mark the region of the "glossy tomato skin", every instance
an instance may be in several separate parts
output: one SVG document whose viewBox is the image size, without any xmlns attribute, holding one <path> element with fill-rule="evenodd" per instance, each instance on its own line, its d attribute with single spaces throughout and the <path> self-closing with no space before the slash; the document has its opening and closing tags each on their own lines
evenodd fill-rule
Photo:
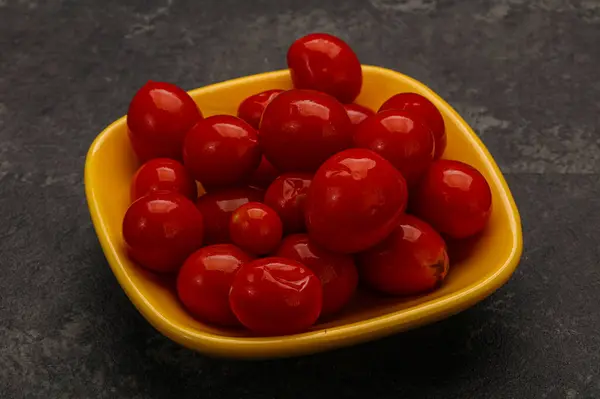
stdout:
<svg viewBox="0 0 600 399">
<path fill-rule="evenodd" d="M 471 236 L 478 233 L 484 229 L 490 216 L 492 208 L 492 197 L 490 188 L 486 180 L 478 170 L 469 165 L 459 161 L 447 160 L 437 160 L 431 166 L 422 179 L 411 198 L 411 208 L 413 213 L 430 224 L 438 231 L 455 239 L 459 239 Z"/>
<path fill-rule="evenodd" d="M 218 244 L 201 248 L 188 257 L 179 272 L 177 279 L 177 292 L 180 300 L 191 314 L 200 320 L 223 326 L 238 326 L 239 322 L 229 307 L 229 294 L 233 280 L 237 272 L 242 265 L 253 260 L 252 256 L 234 245 L 228 244 Z"/>
<path fill-rule="evenodd" d="M 265 110 L 261 123 L 260 132 L 260 142 L 265 156 L 280 172 L 314 172 L 329 156 L 352 146 L 352 125 L 343 105 L 334 98 L 326 94 L 310 90 L 299 90 L 295 89 L 281 93 L 271 101 Z"/>
<path fill-rule="evenodd" d="M 128 133 L 131 144 L 140 161 L 144 162 L 153 158 L 160 158 L 164 157 L 181 160 L 184 136 L 190 128 L 202 119 L 202 115 L 194 101 L 184 90 L 170 83 L 149 81 L 135 94 L 129 106 L 127 117 Z"/>
<path fill-rule="evenodd" d="M 265 194 L 264 203 L 275 210 L 280 216 L 286 234 L 296 233 L 305 231 L 304 212 L 304 206 L 309 187 L 312 179 L 312 175 L 305 173 L 288 173 L 280 176 L 268 187 Z"/>
<path fill-rule="evenodd" d="M 195 202 L 197 196 L 197 188 L 196 183 L 189 173 L 180 162 L 166 158 L 155 158 L 145 163 L 138 169 L 133 178 L 131 184 L 131 200 L 134 201 L 151 192 L 158 191 L 171 191 L 180 193 Z"/>
<path fill-rule="evenodd" d="M 265 255 L 275 250 L 281 241 L 282 235 L 282 223 L 280 218 L 276 211 L 262 203 L 256 202 L 250 202 L 241 206 L 236 210 L 232 214 L 229 227 L 230 235 L 233 242 L 248 252 L 258 255 Z"/>
<path fill-rule="evenodd" d="M 173 272 L 178 270 L 188 256 L 202 245 L 204 232 L 202 215 L 190 200 L 178 193 L 161 191 L 148 194 L 131 204 L 126 213 L 123 222 L 123 235 L 129 256 L 142 266 L 157 272 Z"/>
<path fill-rule="evenodd" d="M 433 134 L 435 141 L 435 159 L 439 158 L 443 155 L 447 143 L 447 139 L 444 120 L 441 113 L 433 103 L 423 96 L 416 93 L 400 93 L 391 97 L 380 107 L 379 112 L 392 109 L 399 110 L 403 110 L 421 116 L 429 126 Z"/>
<path fill-rule="evenodd" d="M 218 189 L 207 193 L 200 197 L 196 202 L 196 206 L 202 214 L 204 219 L 205 235 L 205 244 L 230 243 L 229 226 L 231 216 L 234 211 L 241 206 L 249 202 L 257 201 L 262 201 L 264 195 L 262 191 L 254 188 L 246 187 L 235 187 L 231 188 Z"/>
<path fill-rule="evenodd" d="M 320 280 L 323 288 L 323 303 L 321 315 L 326 316 L 336 313 L 347 304 L 355 293 L 358 283 L 358 272 L 352 256 L 343 254 L 332 253 L 321 248 L 311 242 L 306 234 L 296 234 L 285 237 L 274 256 L 296 260 L 312 270 Z"/>
<path fill-rule="evenodd" d="M 269 104 L 272 99 L 283 91 L 279 89 L 272 89 L 252 95 L 244 100 L 238 107 L 237 116 L 245 121 L 255 129 L 259 130 L 260 121 L 265 108 Z"/>
<path fill-rule="evenodd" d="M 429 291 L 439 286 L 447 275 L 449 268 L 449 261 L 444 240 L 432 227 L 423 221 L 411 215 L 404 215 L 398 226 L 390 236 L 374 247 L 358 255 L 357 260 L 360 266 L 361 276 L 368 285 L 380 292 L 392 295 L 414 295 Z"/>
<path fill-rule="evenodd" d="M 393 231 L 405 210 L 407 199 L 407 190 L 406 183 L 400 172 L 381 156 L 370 150 L 364 149 L 349 149 L 334 155 L 321 166 L 313 178 L 305 204 L 305 219 L 309 236 L 315 243 L 332 252 L 351 253 L 365 250 L 382 240 Z"/>
<path fill-rule="evenodd" d="M 216 187 L 228 186 L 242 183 L 249 178 L 259 165 L 261 158 L 261 154 L 256 130 L 239 118 L 229 115 L 214 115 L 199 122 L 186 134 L 183 151 L 184 163 L 187 168 L 195 179 L 201 182 L 203 186 Z"/>
<path fill-rule="evenodd" d="M 248 185 L 254 187 L 263 189 L 267 189 L 270 184 L 279 176 L 279 171 L 262 155 L 261 161 L 257 169 L 253 173 L 248 181 Z"/>
<path fill-rule="evenodd" d="M 322 290 L 320 281 L 312 271 L 297 261 L 276 257 L 269 257 L 252 261 L 243 265 L 235 277 L 229 297 L 231 309 L 243 325 L 255 333 L 263 335 L 285 335 L 303 332 L 317 320 L 321 311 L 322 303 Z"/>
<path fill-rule="evenodd" d="M 406 111 L 388 110 L 379 113 L 368 118 L 358 126 L 353 137 L 355 147 L 370 149 L 385 158 L 401 172 L 410 187 L 414 186 L 432 163 L 434 156 L 434 139 L 430 129 L 420 117 Z"/>
<path fill-rule="evenodd" d="M 289 49 L 287 55 L 287 62 L 295 88 L 317 90 L 332 95 L 343 103 L 351 103 L 359 95 L 362 85 L 362 71 L 360 63 L 356 55 L 349 45 L 339 38 L 329 34 L 321 33 L 313 33 L 296 40 Z"/>
<path fill-rule="evenodd" d="M 357 104 L 353 103 L 351 104 L 345 104 L 344 106 L 351 121 L 354 126 L 356 126 L 369 117 L 376 114 L 374 111 L 364 106 Z"/>
</svg>

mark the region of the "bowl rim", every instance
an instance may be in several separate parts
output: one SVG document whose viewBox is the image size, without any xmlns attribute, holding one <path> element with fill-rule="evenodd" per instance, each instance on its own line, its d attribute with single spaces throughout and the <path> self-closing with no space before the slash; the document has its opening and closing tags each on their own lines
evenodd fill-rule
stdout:
<svg viewBox="0 0 600 399">
<path fill-rule="evenodd" d="M 518 210 L 509 188 L 498 166 L 485 146 L 471 128 L 453 108 L 424 84 L 404 74 L 377 66 L 363 65 L 363 71 L 395 79 L 399 77 L 420 88 L 420 92 L 426 96 L 464 131 L 467 140 L 492 172 L 489 177 L 500 189 L 500 201 L 506 209 L 512 234 L 512 250 L 503 265 L 485 278 L 459 290 L 421 304 L 364 320 L 333 327 L 291 335 L 272 337 L 248 337 L 224 336 L 199 330 L 173 322 L 158 311 L 134 284 L 126 266 L 119 257 L 116 243 L 110 239 L 109 231 L 101 213 L 92 171 L 95 167 L 95 155 L 105 142 L 126 120 L 126 116 L 119 118 L 103 130 L 91 144 L 86 157 L 84 177 L 85 191 L 92 222 L 109 265 L 126 294 L 139 311 L 158 331 L 183 346 L 213 355 L 242 358 L 261 358 L 298 355 L 356 343 L 402 331 L 430 322 L 436 321 L 466 309 L 483 299 L 503 285 L 510 277 L 518 265 L 522 252 L 522 228 Z M 237 84 L 242 81 L 260 81 L 266 79 L 286 76 L 290 72 L 286 69 L 233 79 L 188 91 L 192 97 L 200 93 L 212 92 Z"/>
</svg>

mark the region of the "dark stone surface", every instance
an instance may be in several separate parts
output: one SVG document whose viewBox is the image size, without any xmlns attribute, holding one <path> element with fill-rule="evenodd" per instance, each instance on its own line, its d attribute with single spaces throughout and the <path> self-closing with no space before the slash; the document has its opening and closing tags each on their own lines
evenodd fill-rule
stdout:
<svg viewBox="0 0 600 399">
<path fill-rule="evenodd" d="M 298 398 L 302 397 L 453 398 L 600 398 L 600 247 L 598 243 L 600 198 L 600 3 L 596 0 L 538 0 L 452 1 L 448 0 L 294 1 L 115 1 L 0 0 L 0 397 L 5 398 L 193 398 Z M 344 36 L 364 62 L 396 69 L 426 82 L 460 111 L 484 140 L 506 174 L 522 214 L 525 249 L 520 267 L 505 287 L 475 307 L 448 320 L 421 329 L 357 347 L 301 358 L 253 363 L 211 359 L 179 347 L 155 332 L 140 316 L 122 292 L 107 265 L 91 225 L 84 198 L 82 178 L 85 153 L 93 138 L 111 121 L 123 114 L 133 91 L 150 78 L 171 81 L 189 89 L 230 78 L 285 67 L 285 49 L 294 38 L 316 29 Z"/>
</svg>

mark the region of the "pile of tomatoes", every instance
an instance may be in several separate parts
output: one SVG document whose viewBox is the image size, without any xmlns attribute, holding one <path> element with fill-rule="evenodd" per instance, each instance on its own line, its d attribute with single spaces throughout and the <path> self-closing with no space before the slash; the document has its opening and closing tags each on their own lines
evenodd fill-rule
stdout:
<svg viewBox="0 0 600 399">
<path fill-rule="evenodd" d="M 127 125 L 132 147 L 142 164 L 131 182 L 131 204 L 123 220 L 123 235 L 130 258 L 143 267 L 159 273 L 177 273 L 177 294 L 184 307 L 199 320 L 221 326 L 243 326 L 259 335 L 291 334 L 304 331 L 321 318 L 332 317 L 351 301 L 360 280 L 367 287 L 386 295 L 416 295 L 433 290 L 442 283 L 450 267 L 445 241 L 469 238 L 483 230 L 491 213 L 491 191 L 483 175 L 474 168 L 459 161 L 441 159 L 446 145 L 444 118 L 432 102 L 417 93 L 398 93 L 386 101 L 377 112 L 353 103 L 362 88 L 362 67 L 352 49 L 339 38 L 326 34 L 310 34 L 293 42 L 286 57 L 295 89 L 265 91 L 248 97 L 239 106 L 238 115 L 217 115 L 204 118 L 194 101 L 183 89 L 169 83 L 149 82 L 135 94 L 128 110 Z M 207 191 L 198 197 L 197 182 Z"/>
</svg>

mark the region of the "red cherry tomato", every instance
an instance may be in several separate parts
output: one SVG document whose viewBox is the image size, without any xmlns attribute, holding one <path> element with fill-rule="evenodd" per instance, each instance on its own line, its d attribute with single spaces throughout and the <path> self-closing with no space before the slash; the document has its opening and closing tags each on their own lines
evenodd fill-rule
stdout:
<svg viewBox="0 0 600 399">
<path fill-rule="evenodd" d="M 254 258 L 233 244 L 219 244 L 205 247 L 193 253 L 185 262 L 179 272 L 177 280 L 177 292 L 181 301 L 189 312 L 198 319 L 219 325 L 228 326 L 235 326 L 240 324 L 229 307 L 229 294 L 233 280 L 239 268 L 245 263 L 249 262 Z"/>
<path fill-rule="evenodd" d="M 462 261 L 470 257 L 472 253 L 476 250 L 481 238 L 481 233 L 480 233 L 461 239 L 455 239 L 448 236 L 442 236 L 446 243 L 448 256 L 450 261 L 453 265 Z"/>
<path fill-rule="evenodd" d="M 281 241 L 282 235 L 282 225 L 281 220 L 276 211 L 264 204 L 257 202 L 250 202 L 241 206 L 236 210 L 232 214 L 229 227 L 230 235 L 233 242 L 248 252 L 259 255 L 264 255 L 275 250 Z"/>
<path fill-rule="evenodd" d="M 269 186 L 265 194 L 264 203 L 275 210 L 279 215 L 283 224 L 284 231 L 287 233 L 295 233 L 305 231 L 304 212 L 304 204 L 311 181 L 313 175 L 302 173 L 288 173 L 280 176 Z"/>
<path fill-rule="evenodd" d="M 318 319 L 322 305 L 322 290 L 320 281 L 312 271 L 300 263 L 290 259 L 270 257 L 252 261 L 243 265 L 235 277 L 229 297 L 231 309 L 241 323 L 253 332 L 264 335 L 282 335 L 298 333 L 307 329 Z"/>
<path fill-rule="evenodd" d="M 198 122 L 203 116 L 194 101 L 185 91 L 173 84 L 149 81 L 135 94 L 130 104 L 127 116 L 128 133 L 133 148 L 141 162 L 154 158 L 166 157 L 180 160 L 182 156 L 182 150 L 184 137 L 188 130 Z"/>
<path fill-rule="evenodd" d="M 178 270 L 188 256 L 202 245 L 203 237 L 203 217 L 191 201 L 179 193 L 171 192 L 153 192 L 137 200 L 128 208 L 123 221 L 123 236 L 126 243 L 129 256 L 140 265 L 152 270 L 160 272 L 172 272 Z"/>
<path fill-rule="evenodd" d="M 432 225 L 436 230 L 453 238 L 464 238 L 475 234 L 483 230 L 490 216 L 492 207 L 492 197 L 490 188 L 486 180 L 477 169 L 460 161 L 444 160 L 437 160 L 431 166 L 424 176 L 411 199 L 411 208 L 415 214 Z"/>
<path fill-rule="evenodd" d="M 391 233 L 396 226 L 406 207 L 407 193 L 406 183 L 400 172 L 395 169 L 388 161 L 372 151 L 365 149 L 349 149 L 334 155 L 321 166 L 313 178 L 305 203 L 305 219 L 310 238 L 317 244 L 333 252 L 350 253 L 362 251 L 374 245 Z"/>
<path fill-rule="evenodd" d="M 189 173 L 180 162 L 166 158 L 157 158 L 149 161 L 142 165 L 135 174 L 131 183 L 131 199 L 134 201 L 150 192 L 159 191 L 171 191 L 180 193 L 190 199 L 195 201 L 197 197 L 197 188 L 196 183 Z"/>
<path fill-rule="evenodd" d="M 408 215 L 404 215 L 399 225 L 390 236 L 374 247 L 358 255 L 357 260 L 361 269 L 361 277 L 373 288 L 383 293 L 394 295 L 413 295 L 429 291 L 439 286 L 448 273 L 449 261 L 444 240 L 431 226 L 415 217 Z"/>
<path fill-rule="evenodd" d="M 356 128 L 354 136 L 354 143 L 356 147 L 371 149 L 392 163 L 403 175 L 409 186 L 413 186 L 422 176 L 433 161 L 434 153 L 434 139 L 430 129 L 419 117 L 405 111 L 391 110 L 381 112 L 368 118 Z"/>
<path fill-rule="evenodd" d="M 362 84 L 362 72 L 361 65 L 356 55 L 349 45 L 337 37 L 323 33 L 313 33 L 296 40 L 289 49 L 287 55 L 287 63 L 290 70 L 294 87 L 302 89 L 312 89 L 327 93 L 335 97 L 343 103 L 351 103 L 359 95 Z"/>
<path fill-rule="evenodd" d="M 399 110 L 404 110 L 421 116 L 429 126 L 433 134 L 435 141 L 435 159 L 441 158 L 445 150 L 447 141 L 444 120 L 441 114 L 437 108 L 433 103 L 423 96 L 415 93 L 399 93 L 390 98 L 380 107 L 379 112 L 392 109 Z"/>
<path fill-rule="evenodd" d="M 199 181 L 205 186 L 223 186 L 232 185 L 243 182 L 253 173 L 260 163 L 261 155 L 256 130 L 239 118 L 228 115 L 217 115 L 206 118 L 194 126 L 186 135 L 183 148 L 184 163 L 194 178 Z"/>
<path fill-rule="evenodd" d="M 254 172 L 248 181 L 248 185 L 259 188 L 265 189 L 279 176 L 279 172 L 275 168 L 263 155 L 261 161 L 258 167 Z"/>
<path fill-rule="evenodd" d="M 354 126 L 359 124 L 370 116 L 375 115 L 375 112 L 368 108 L 364 106 L 357 104 L 351 103 L 353 104 L 345 104 L 344 106 L 351 121 Z"/>
<path fill-rule="evenodd" d="M 307 234 L 296 234 L 285 237 L 274 256 L 296 260 L 312 270 L 320 280 L 323 288 L 323 302 L 321 315 L 326 316 L 337 312 L 349 302 L 357 288 L 358 280 L 358 273 L 352 256 L 348 255 L 332 253 L 321 248 L 310 242 Z"/>
<path fill-rule="evenodd" d="M 238 187 L 236 188 L 230 188 L 220 189 L 206 193 L 197 200 L 196 205 L 204 217 L 205 239 L 205 244 L 230 243 L 229 226 L 232 213 L 241 206 L 249 202 L 258 202 L 263 200 L 263 192 L 257 189 L 246 187 Z"/>
<path fill-rule="evenodd" d="M 326 94 L 310 90 L 290 90 L 280 94 L 271 101 L 265 110 L 261 123 L 260 134 L 260 141 L 265 157 L 279 170 L 283 172 L 314 172 L 330 156 L 352 145 L 352 125 L 343 105 L 334 98 Z"/>
<path fill-rule="evenodd" d="M 237 112 L 237 116 L 245 121 L 255 129 L 259 129 L 259 126 L 262 115 L 268 103 L 276 96 L 284 90 L 272 89 L 251 96 L 247 98 L 240 104 Z"/>
</svg>

